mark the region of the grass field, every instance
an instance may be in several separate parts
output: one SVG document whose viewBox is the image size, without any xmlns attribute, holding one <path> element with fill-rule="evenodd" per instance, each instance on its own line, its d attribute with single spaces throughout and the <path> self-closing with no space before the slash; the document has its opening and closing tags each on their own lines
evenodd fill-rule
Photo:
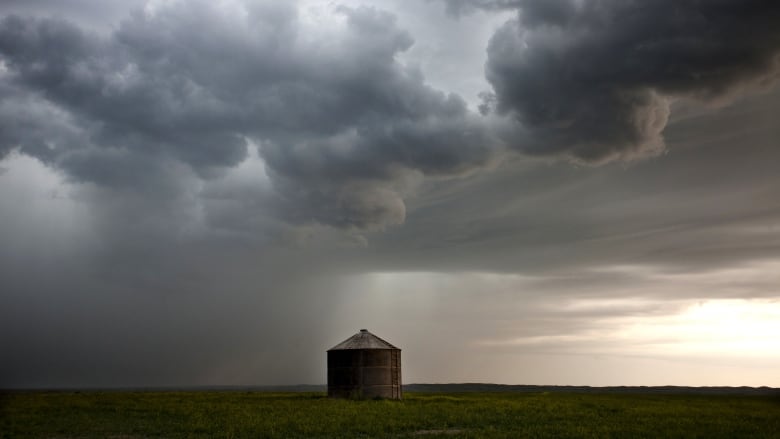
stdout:
<svg viewBox="0 0 780 439">
<path fill-rule="evenodd" d="M 212 438 L 371 437 L 487 437 L 506 438 L 529 437 L 593 437 L 780 438 L 780 401 L 777 397 L 761 396 L 523 393 L 482 393 L 442 394 L 406 393 L 404 401 L 354 401 L 332 400 L 318 393 L 216 392 L 53 392 L 7 393 L 0 396 L 0 438 Z"/>
</svg>

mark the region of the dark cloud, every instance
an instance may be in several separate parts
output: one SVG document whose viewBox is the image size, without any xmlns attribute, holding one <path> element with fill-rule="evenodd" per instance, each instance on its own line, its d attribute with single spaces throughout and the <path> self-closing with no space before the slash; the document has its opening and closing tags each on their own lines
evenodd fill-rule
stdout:
<svg viewBox="0 0 780 439">
<path fill-rule="evenodd" d="M 166 169 L 182 162 L 202 179 L 213 179 L 245 160 L 250 143 L 258 147 L 276 193 L 270 200 L 279 219 L 300 223 L 317 223 L 344 228 L 375 229 L 404 222 L 407 196 L 422 176 L 449 177 L 465 175 L 494 162 L 504 142 L 530 154 L 569 156 L 579 161 L 596 162 L 654 154 L 665 149 L 662 133 L 668 121 L 670 100 L 681 96 L 721 102 L 744 89 L 771 82 L 776 74 L 778 38 L 774 25 L 780 8 L 769 2 L 639 3 L 559 0 L 551 2 L 449 2 L 450 11 L 520 8 L 518 16 L 499 29 L 489 43 L 486 73 L 495 93 L 483 95 L 483 114 L 493 109 L 520 122 L 500 127 L 470 110 L 462 98 L 430 88 L 419 70 L 396 59 L 415 43 L 390 14 L 370 7 L 336 7 L 329 18 L 342 23 L 324 31 L 301 19 L 296 5 L 290 2 L 238 3 L 219 6 L 204 2 L 170 4 L 136 11 L 109 34 L 99 34 L 61 19 L 7 16 L 0 23 L 3 111 L 0 155 L 16 148 L 68 173 L 71 178 L 114 188 L 139 187 L 169 178 Z"/>
<path fill-rule="evenodd" d="M 735 1 L 658 1 L 650 2 L 599 0 L 548 2 L 522 1 L 518 17 L 505 24 L 492 38 L 488 47 L 487 77 L 495 90 L 498 112 L 510 114 L 523 124 L 516 147 L 533 154 L 564 154 L 581 161 L 596 162 L 654 154 L 664 149 L 662 133 L 668 122 L 671 101 L 677 98 L 692 98 L 714 103 L 725 102 L 742 92 L 772 83 L 779 73 L 780 32 L 775 24 L 780 20 L 780 4 L 765 0 Z M 504 2 L 486 2 L 477 6 L 503 6 Z"/>
<path fill-rule="evenodd" d="M 496 145 L 478 115 L 471 113 L 462 98 L 430 89 L 419 70 L 404 67 L 395 57 L 413 44 L 411 36 L 396 25 L 394 15 L 374 9 L 339 7 L 336 12 L 344 22 L 344 27 L 319 36 L 300 21 L 294 4 L 283 2 L 244 5 L 237 11 L 201 3 L 162 7 L 152 12 L 137 12 L 109 36 L 94 35 L 59 19 L 38 19 L 8 16 L 0 24 L 0 48 L 7 71 L 2 84 L 25 100 L 34 100 L 47 111 L 59 112 L 71 125 L 59 126 L 22 102 L 13 108 L 22 110 L 4 131 L 3 152 L 15 147 L 67 171 L 73 178 L 110 186 L 131 186 L 167 161 L 183 162 L 204 178 L 211 178 L 247 158 L 247 138 L 257 142 L 276 186 L 283 218 L 346 227 L 373 228 L 404 221 L 404 203 L 398 187 L 409 174 L 455 176 L 488 164 Z M 76 140 L 54 148 L 45 146 L 59 140 L 72 125 Z"/>
<path fill-rule="evenodd" d="M 110 32 L 115 23 L 125 17 L 129 9 L 141 7 L 148 1 L 144 0 L 70 0 L 66 2 L 55 0 L 4 0 L 0 5 L 0 15 L 7 15 L 14 14 L 66 18 L 100 32 Z"/>
<path fill-rule="evenodd" d="M 773 118 L 780 109 L 780 95 L 777 91 L 716 110 L 701 107 L 691 115 L 678 105 L 666 132 L 669 153 L 629 165 L 613 163 L 597 167 L 578 167 L 542 159 L 520 159 L 464 180 L 427 184 L 410 203 L 407 225 L 370 238 L 379 259 L 401 272 L 423 266 L 440 271 L 475 270 L 513 272 L 566 271 L 586 267 L 628 264 L 661 266 L 668 270 L 693 271 L 771 258 L 780 251 L 776 232 L 780 209 L 774 187 L 779 183 L 775 168 L 780 152 L 776 146 L 780 130 Z"/>
</svg>

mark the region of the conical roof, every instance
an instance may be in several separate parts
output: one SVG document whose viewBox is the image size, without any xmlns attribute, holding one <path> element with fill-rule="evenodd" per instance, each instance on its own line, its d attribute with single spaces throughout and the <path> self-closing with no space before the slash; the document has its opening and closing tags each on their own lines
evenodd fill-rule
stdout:
<svg viewBox="0 0 780 439">
<path fill-rule="evenodd" d="M 369 349 L 394 349 L 401 350 L 365 329 L 361 329 L 358 333 L 354 335 L 330 349 L 330 351 L 335 350 Z"/>
</svg>

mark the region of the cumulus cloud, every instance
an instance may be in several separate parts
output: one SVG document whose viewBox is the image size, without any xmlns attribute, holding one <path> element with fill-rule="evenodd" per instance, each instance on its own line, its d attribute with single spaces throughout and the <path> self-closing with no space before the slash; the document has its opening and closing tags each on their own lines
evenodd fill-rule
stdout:
<svg viewBox="0 0 780 439">
<path fill-rule="evenodd" d="M 396 58 L 413 44 L 413 38 L 396 24 L 394 15 L 369 7 L 335 7 L 317 21 L 301 15 L 294 2 L 234 3 L 191 2 L 169 4 L 137 11 L 108 36 L 96 35 L 64 20 L 9 16 L 0 21 L 0 53 L 4 64 L 3 91 L 18 100 L 0 109 L 16 115 L 5 119 L 0 154 L 17 148 L 69 173 L 71 178 L 109 186 L 132 186 L 170 163 L 184 163 L 205 180 L 224 173 L 247 158 L 248 139 L 258 145 L 275 187 L 278 214 L 289 221 L 315 222 L 341 227 L 378 228 L 404 221 L 403 189 L 417 175 L 456 176 L 488 164 L 497 146 L 483 122 L 458 95 L 442 93 L 426 85 L 421 71 L 401 64 Z"/>
<path fill-rule="evenodd" d="M 520 6 L 521 0 L 443 0 L 446 6 L 447 12 L 457 17 L 470 13 L 480 9 L 485 10 L 497 10 L 514 9 Z"/>
<path fill-rule="evenodd" d="M 563 154 L 580 161 L 595 163 L 655 154 L 664 149 L 663 131 L 669 119 L 671 102 L 678 98 L 692 98 L 715 104 L 726 102 L 742 92 L 771 84 L 777 78 L 780 65 L 780 32 L 775 24 L 780 20 L 780 4 L 765 0 L 735 1 L 678 1 L 556 0 L 552 1 L 467 1 L 447 2 L 451 10 L 466 11 L 470 8 L 497 9 L 518 7 L 518 16 L 508 22 L 493 35 L 488 47 L 487 78 L 494 88 L 495 96 L 487 96 L 486 106 L 493 106 L 499 113 L 512 115 L 522 125 L 514 135 L 516 147 L 531 154 Z"/>
<path fill-rule="evenodd" d="M 201 181 L 212 181 L 247 160 L 249 149 L 257 149 L 267 170 L 271 188 L 261 198 L 275 219 L 295 224 L 314 223 L 348 229 L 379 229 L 405 221 L 409 193 L 426 177 L 458 177 L 498 162 L 506 145 L 527 154 L 565 156 L 577 161 L 595 163 L 653 155 L 665 149 L 663 134 L 674 98 L 693 98 L 713 103 L 725 102 L 742 91 L 774 82 L 778 73 L 780 7 L 769 1 L 655 2 L 649 4 L 603 0 L 534 2 L 517 0 L 462 0 L 446 2 L 449 12 L 459 15 L 477 9 L 519 11 L 487 43 L 486 78 L 494 90 L 484 94 L 480 114 L 471 110 L 463 97 L 428 86 L 420 69 L 400 61 L 415 42 L 390 13 L 371 7 L 332 6 L 308 9 L 293 1 L 154 2 L 136 10 L 108 33 L 61 19 L 9 15 L 0 20 L 0 158 L 17 149 L 65 173 L 71 180 L 91 182 L 103 187 L 146 191 L 158 185 L 177 186 L 164 180 L 182 178 L 182 165 Z"/>
</svg>

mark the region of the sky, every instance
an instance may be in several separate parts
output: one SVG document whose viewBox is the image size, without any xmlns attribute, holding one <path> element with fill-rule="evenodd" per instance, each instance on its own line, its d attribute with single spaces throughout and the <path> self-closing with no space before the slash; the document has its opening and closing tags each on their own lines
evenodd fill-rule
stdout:
<svg viewBox="0 0 780 439">
<path fill-rule="evenodd" d="M 0 367 L 0 388 L 56 388 L 324 384 L 326 351 L 364 327 L 402 349 L 404 383 L 481 382 L 552 385 L 780 386 L 780 84 L 780 3 L 769 0 L 652 1 L 598 0 L 340 0 L 69 0 L 10 0 L 0 3 Z"/>
</svg>

